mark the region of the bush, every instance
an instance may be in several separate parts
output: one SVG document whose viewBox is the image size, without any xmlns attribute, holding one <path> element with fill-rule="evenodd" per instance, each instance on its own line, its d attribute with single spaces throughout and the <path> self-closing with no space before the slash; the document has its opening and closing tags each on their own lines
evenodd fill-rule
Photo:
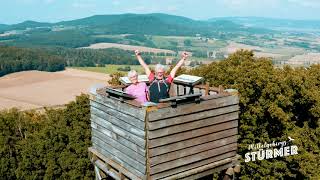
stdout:
<svg viewBox="0 0 320 180">
<path fill-rule="evenodd" d="M 131 70 L 131 67 L 130 66 L 126 66 L 124 67 L 120 67 L 116 69 L 119 71 L 123 71 L 127 72 Z"/>
</svg>

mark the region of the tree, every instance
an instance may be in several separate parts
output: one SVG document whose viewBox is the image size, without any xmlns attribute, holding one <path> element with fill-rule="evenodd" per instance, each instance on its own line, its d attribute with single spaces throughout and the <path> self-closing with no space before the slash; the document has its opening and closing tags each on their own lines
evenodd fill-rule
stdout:
<svg viewBox="0 0 320 180">
<path fill-rule="evenodd" d="M 90 108 L 88 95 L 81 95 L 76 98 L 76 101 L 67 104 L 65 109 L 57 109 L 59 110 L 48 109 L 43 113 L 38 113 L 34 111 L 30 111 L 22 112 L 14 109 L 12 110 L 0 112 L 0 126 L 1 130 L 0 143 L 1 162 L 0 167 L 0 176 L 5 179 L 93 179 L 94 175 L 93 171 L 93 167 L 88 158 L 88 149 L 91 145 L 90 116 Z"/>
<path fill-rule="evenodd" d="M 309 178 L 313 178 L 318 179 L 320 173 L 319 166 L 320 158 L 319 154 L 320 150 L 319 146 L 320 132 L 319 126 L 320 108 L 320 96 L 319 92 L 320 78 L 319 74 L 320 66 L 313 66 L 307 69 L 301 68 L 294 69 L 289 67 L 282 69 L 277 69 L 273 67 L 271 60 L 264 58 L 255 58 L 252 51 L 241 50 L 229 56 L 225 61 L 217 62 L 207 65 L 201 66 L 191 71 L 192 74 L 202 76 L 213 86 L 222 85 L 227 88 L 234 88 L 238 90 L 240 95 L 239 147 L 239 153 L 243 158 L 248 151 L 248 145 L 260 142 L 287 141 L 289 136 L 294 137 L 296 145 L 299 147 L 299 155 L 295 156 L 291 156 L 275 159 L 243 163 L 243 168 L 241 174 L 243 179 L 255 179 L 264 177 L 268 179 Z"/>
</svg>

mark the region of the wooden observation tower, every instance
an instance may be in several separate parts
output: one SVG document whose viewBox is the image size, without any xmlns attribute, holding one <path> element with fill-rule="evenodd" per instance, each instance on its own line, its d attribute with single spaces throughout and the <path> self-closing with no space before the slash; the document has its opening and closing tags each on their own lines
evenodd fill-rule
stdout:
<svg viewBox="0 0 320 180">
<path fill-rule="evenodd" d="M 120 93 L 124 86 L 116 87 L 106 87 L 98 90 L 91 94 L 90 102 L 91 110 L 92 141 L 93 145 L 89 149 L 90 158 L 95 167 L 96 179 L 100 179 L 106 176 L 110 176 L 114 179 L 197 179 L 222 170 L 233 168 L 238 164 L 237 147 L 238 122 L 239 110 L 239 99 L 237 95 L 225 92 L 222 88 L 213 88 L 206 85 L 185 84 L 175 80 L 172 89 L 176 92 L 175 96 L 164 100 L 156 106 L 146 107 L 142 106 L 135 101 Z"/>
</svg>

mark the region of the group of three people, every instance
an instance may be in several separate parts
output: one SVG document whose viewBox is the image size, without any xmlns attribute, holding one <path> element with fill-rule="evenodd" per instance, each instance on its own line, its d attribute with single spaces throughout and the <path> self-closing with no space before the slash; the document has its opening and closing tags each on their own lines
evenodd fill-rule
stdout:
<svg viewBox="0 0 320 180">
<path fill-rule="evenodd" d="M 155 72 L 152 72 L 148 66 L 141 57 L 141 53 L 136 49 L 135 54 L 139 62 L 143 68 L 148 78 L 150 84 L 148 89 L 147 85 L 143 82 L 139 82 L 137 72 L 133 70 L 128 73 L 128 77 L 132 84 L 125 89 L 125 92 L 135 97 L 137 102 L 144 103 L 149 101 L 151 102 L 158 103 L 160 99 L 169 98 L 169 92 L 171 83 L 172 83 L 177 71 L 183 64 L 186 59 L 187 59 L 188 55 L 187 53 L 183 53 L 181 59 L 171 71 L 169 75 L 165 78 L 165 67 L 159 63 L 155 67 Z"/>
</svg>

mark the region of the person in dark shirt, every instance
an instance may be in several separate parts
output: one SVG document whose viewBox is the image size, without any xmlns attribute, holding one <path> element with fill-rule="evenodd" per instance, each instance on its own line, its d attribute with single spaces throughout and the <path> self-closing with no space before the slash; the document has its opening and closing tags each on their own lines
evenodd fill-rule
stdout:
<svg viewBox="0 0 320 180">
<path fill-rule="evenodd" d="M 186 59 L 187 59 L 188 55 L 185 51 L 183 54 L 181 59 L 177 64 L 171 71 L 169 75 L 170 76 L 165 77 L 164 75 L 165 73 L 165 69 L 163 65 L 159 64 L 158 63 L 155 67 L 155 73 L 151 72 L 151 71 L 148 66 L 144 61 L 141 56 L 141 53 L 137 50 L 136 49 L 135 54 L 139 62 L 142 66 L 144 68 L 145 72 L 149 79 L 150 84 L 149 89 L 149 97 L 151 102 L 158 103 L 160 99 L 170 98 L 169 97 L 169 91 L 171 83 L 172 83 L 174 78 L 177 71 L 183 64 Z"/>
</svg>

